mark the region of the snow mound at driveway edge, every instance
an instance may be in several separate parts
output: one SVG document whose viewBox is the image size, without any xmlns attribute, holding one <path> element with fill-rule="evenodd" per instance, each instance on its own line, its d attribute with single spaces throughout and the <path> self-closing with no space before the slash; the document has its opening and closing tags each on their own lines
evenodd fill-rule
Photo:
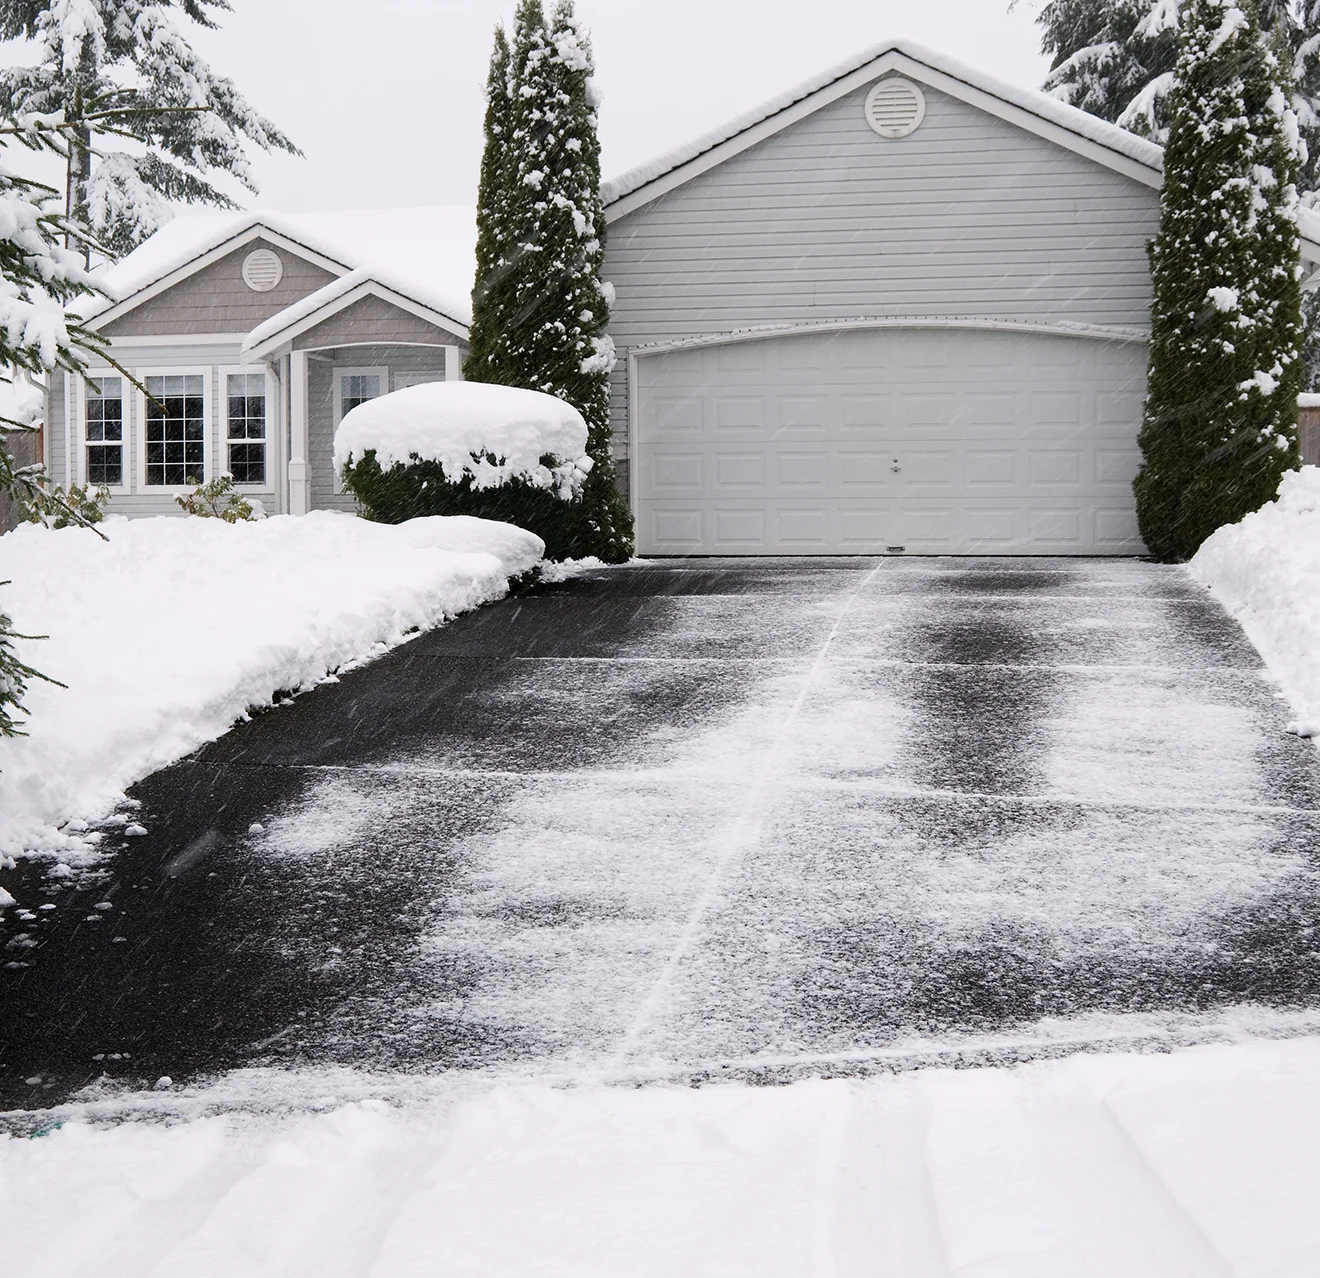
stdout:
<svg viewBox="0 0 1320 1278">
<path fill-rule="evenodd" d="M 320 511 L 233 525 L 207 519 L 106 520 L 106 542 L 84 529 L 51 530 L 28 524 L 0 538 L 1 602 L 21 634 L 50 636 L 18 643 L 19 657 L 68 688 L 37 682 L 29 689 L 27 737 L 0 740 L 0 856 L 41 850 L 71 857 L 95 851 L 95 840 L 57 829 L 65 820 L 94 821 L 113 811 L 128 786 L 220 736 L 253 708 L 270 706 L 278 692 L 314 686 L 340 670 L 379 655 L 410 636 L 505 595 L 510 581 L 538 565 L 545 547 L 537 536 L 509 525 L 465 517 L 419 519 L 391 527 L 344 514 Z"/>
<path fill-rule="evenodd" d="M 1294 730 L 1308 736 L 1320 736 L 1320 605 L 1320 467 L 1305 466 L 1284 476 L 1276 500 L 1209 537 L 1188 565 L 1190 572 L 1235 616 L 1284 690 L 1297 715 Z"/>
</svg>

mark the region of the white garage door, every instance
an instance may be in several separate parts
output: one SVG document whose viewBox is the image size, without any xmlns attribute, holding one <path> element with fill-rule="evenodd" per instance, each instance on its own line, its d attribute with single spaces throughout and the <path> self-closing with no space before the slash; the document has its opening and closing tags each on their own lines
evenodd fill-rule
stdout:
<svg viewBox="0 0 1320 1278">
<path fill-rule="evenodd" d="M 1131 487 L 1140 460 L 1136 443 L 1145 385 L 1146 349 L 1141 343 L 1003 330 L 877 328 L 800 334 L 642 355 L 638 361 L 637 515 L 640 551 L 653 554 L 963 553 L 968 554 L 1140 554 Z"/>
</svg>

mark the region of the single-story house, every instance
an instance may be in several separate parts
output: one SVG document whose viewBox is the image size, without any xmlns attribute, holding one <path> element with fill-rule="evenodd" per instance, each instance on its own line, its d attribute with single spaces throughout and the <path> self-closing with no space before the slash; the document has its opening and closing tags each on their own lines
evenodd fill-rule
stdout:
<svg viewBox="0 0 1320 1278">
<path fill-rule="evenodd" d="M 616 289 L 611 329 L 620 354 L 613 399 L 615 445 L 644 554 L 991 553 L 1128 554 L 1142 551 L 1131 494 L 1145 381 L 1151 292 L 1146 247 L 1157 228 L 1162 154 L 1157 146 L 1045 95 L 1010 86 L 906 40 L 882 45 L 606 186 L 606 275 Z M 468 333 L 473 236 L 471 209 L 286 217 L 261 213 L 177 219 L 107 275 L 116 300 L 94 307 L 88 321 L 151 392 L 153 404 L 107 367 L 51 384 L 44 453 L 56 478 L 107 484 L 121 513 L 165 513 L 187 477 L 225 471 L 274 511 L 351 506 L 331 471 L 332 434 L 341 415 L 362 399 L 420 381 L 457 376 Z M 1320 266 L 1320 218 L 1304 215 L 1303 257 L 1313 277 Z"/>
<path fill-rule="evenodd" d="M 88 326 L 108 339 L 111 356 L 150 392 L 150 399 L 108 364 L 93 363 L 86 377 L 56 374 L 49 387 L 44 441 L 47 466 L 57 480 L 107 486 L 111 511 L 131 515 L 178 513 L 173 496 L 190 482 L 228 472 L 241 492 L 259 499 L 268 512 L 304 513 L 313 508 L 353 509 L 353 499 L 341 490 L 332 467 L 333 432 L 344 413 L 361 401 L 410 385 L 459 377 L 468 334 L 475 224 L 470 206 L 289 216 L 275 213 L 216 214 L 179 217 L 105 274 L 107 295 L 86 308 Z"/>
</svg>

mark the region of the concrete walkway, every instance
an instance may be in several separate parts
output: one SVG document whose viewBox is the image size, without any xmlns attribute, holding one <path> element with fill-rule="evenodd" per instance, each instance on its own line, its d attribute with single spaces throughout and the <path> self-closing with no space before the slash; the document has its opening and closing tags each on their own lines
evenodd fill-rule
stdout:
<svg viewBox="0 0 1320 1278">
<path fill-rule="evenodd" d="M 1219 1017 L 1250 1024 L 1257 1007 L 1315 1008 L 1320 1000 L 1318 829 L 1320 778 L 1313 747 L 1285 733 L 1286 710 L 1237 627 L 1182 571 L 1124 560 L 854 560 L 667 562 L 604 571 L 483 610 L 254 722 L 139 788 L 146 838 L 127 841 L 105 880 L 58 896 L 33 967 L 4 977 L 3 1086 L 8 1103 L 45 1104 L 100 1073 L 131 1082 L 243 1065 L 354 1065 L 387 1071 L 484 1067 L 574 1078 L 838 1073 L 952 1048 L 1020 1056 L 1157 1029 L 1192 1034 Z"/>
</svg>

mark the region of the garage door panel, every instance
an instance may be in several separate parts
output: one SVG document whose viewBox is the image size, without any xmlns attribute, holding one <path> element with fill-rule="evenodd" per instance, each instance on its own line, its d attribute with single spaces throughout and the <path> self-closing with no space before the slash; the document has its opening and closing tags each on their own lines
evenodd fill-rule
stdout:
<svg viewBox="0 0 1320 1278">
<path fill-rule="evenodd" d="M 700 453 L 657 453 L 649 454 L 647 461 L 653 491 L 668 497 L 679 496 L 701 497 L 704 493 L 704 475 L 705 455 Z"/>
<path fill-rule="evenodd" d="M 769 338 L 701 350 L 642 356 L 638 363 L 638 528 L 642 553 L 883 553 L 898 545 L 913 553 L 1132 553 L 1141 551 L 1129 487 L 1139 465 L 1136 437 L 1144 393 L 1145 351 L 1142 346 L 1093 339 L 977 330 L 875 329 Z"/>
<path fill-rule="evenodd" d="M 831 460 L 830 452 L 823 450 L 808 452 L 792 452 L 779 450 L 775 455 L 776 475 L 780 489 L 796 490 L 813 489 L 825 491 L 832 487 Z"/>
<path fill-rule="evenodd" d="M 829 423 L 828 401 L 824 395 L 786 395 L 777 398 L 779 430 L 781 434 L 787 431 L 820 433 L 824 431 Z"/>
<path fill-rule="evenodd" d="M 986 450 L 982 449 L 968 449 L 964 455 L 966 482 L 969 489 L 980 491 L 993 488 L 1010 489 L 1021 482 L 1020 469 L 1020 453 L 1015 449 Z"/>
<path fill-rule="evenodd" d="M 721 396 L 714 400 L 714 429 L 721 433 L 762 432 L 765 426 L 765 404 L 762 396 Z"/>
</svg>

